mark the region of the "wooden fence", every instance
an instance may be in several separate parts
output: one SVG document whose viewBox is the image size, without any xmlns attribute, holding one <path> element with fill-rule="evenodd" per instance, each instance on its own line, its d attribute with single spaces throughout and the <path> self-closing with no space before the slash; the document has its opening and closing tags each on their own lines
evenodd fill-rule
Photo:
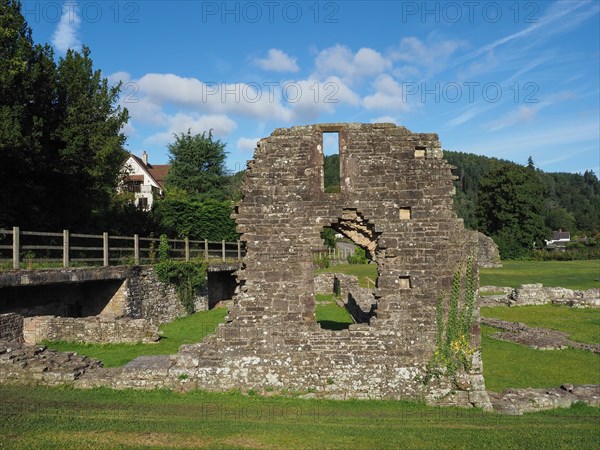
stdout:
<svg viewBox="0 0 600 450">
<path fill-rule="evenodd" d="M 10 268 L 11 256 L 13 269 L 28 268 L 45 264 L 61 267 L 97 265 L 108 266 L 112 264 L 153 264 L 158 258 L 159 237 L 113 236 L 105 232 L 100 235 L 71 233 L 68 229 L 61 232 L 44 232 L 24 231 L 16 227 L 10 229 L 0 229 L 0 267 Z M 172 259 L 188 261 L 196 257 L 208 262 L 233 262 L 240 261 L 246 252 L 241 242 L 211 242 L 207 240 L 193 240 L 185 239 L 168 239 L 170 249 L 169 254 Z"/>
</svg>

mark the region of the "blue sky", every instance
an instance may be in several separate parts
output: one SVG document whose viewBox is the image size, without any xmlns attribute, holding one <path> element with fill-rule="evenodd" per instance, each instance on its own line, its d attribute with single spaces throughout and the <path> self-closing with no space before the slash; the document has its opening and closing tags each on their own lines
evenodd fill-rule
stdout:
<svg viewBox="0 0 600 450">
<path fill-rule="evenodd" d="M 494 156 L 525 164 L 529 154 L 544 171 L 600 172 L 600 1 L 567 1 L 387 2 L 327 2 L 81 1 L 23 1 L 23 12 L 32 29 L 35 42 L 50 42 L 59 58 L 69 48 L 91 47 L 93 62 L 111 82 L 124 82 L 121 103 L 130 111 L 131 119 L 126 128 L 128 150 L 139 155 L 145 149 L 154 163 L 168 163 L 167 144 L 173 141 L 173 133 L 213 130 L 213 135 L 227 143 L 229 170 L 241 170 L 252 156 L 255 142 L 278 127 L 325 122 L 394 122 L 416 132 L 438 132 L 444 149 Z"/>
</svg>

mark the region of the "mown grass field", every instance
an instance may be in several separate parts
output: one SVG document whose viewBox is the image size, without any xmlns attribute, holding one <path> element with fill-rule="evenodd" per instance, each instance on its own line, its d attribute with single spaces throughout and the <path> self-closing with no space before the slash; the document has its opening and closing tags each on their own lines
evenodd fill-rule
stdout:
<svg viewBox="0 0 600 450">
<path fill-rule="evenodd" d="M 577 405 L 571 409 L 550 411 L 514 417 L 472 410 L 428 407 L 417 402 L 304 400 L 296 398 L 247 396 L 237 393 L 210 393 L 199 391 L 183 394 L 159 390 L 145 391 L 96 389 L 84 391 L 60 388 L 0 386 L 0 448 L 358 448 L 556 448 L 599 449 L 600 409 Z M 600 384 L 600 356 L 580 350 L 543 351 L 493 339 L 491 335 L 499 330 L 482 326 L 482 352 L 487 390 L 498 391 L 509 388 L 558 386 L 565 383 L 582 384 Z M 200 341 L 204 335 L 211 333 L 227 313 L 223 308 L 196 314 L 161 327 L 164 339 L 158 344 L 97 346 L 59 343 L 50 346 L 99 358 L 108 366 L 120 365 L 142 354 L 175 353 L 181 344 Z M 576 341 L 599 343 L 599 310 L 569 308 L 562 306 L 533 306 L 516 308 L 481 308 L 482 315 L 565 331 Z M 316 319 L 325 329 L 344 329 L 352 322 L 349 314 L 335 304 L 332 295 L 317 295 Z M 344 265 L 329 269 L 359 276 L 375 279 L 376 265 L 356 266 Z M 556 276 L 556 283 L 562 286 L 574 279 L 571 273 Z M 531 276 L 549 263 L 534 262 L 525 277 Z M 504 285 L 505 275 L 501 274 L 491 284 Z M 513 285 L 540 280 L 528 278 L 514 282 Z M 511 263 L 501 270 L 517 270 Z M 585 261 L 588 272 L 581 280 L 594 266 Z"/>
<path fill-rule="evenodd" d="M 566 306 L 550 305 L 541 305 L 539 306 L 525 306 L 509 308 L 505 307 L 481 307 L 481 313 L 482 317 L 492 317 L 512 322 L 521 322 L 533 327 L 538 327 L 551 329 L 568 333 L 570 339 L 574 341 L 595 344 L 600 344 L 600 310 L 593 308 L 570 308 Z"/>
<path fill-rule="evenodd" d="M 480 269 L 480 285 L 505 286 L 517 288 L 520 284 L 541 283 L 545 286 L 560 287 L 575 289 L 588 289 L 600 287 L 600 260 L 587 260 L 583 261 L 503 261 L 503 267 L 492 269 Z"/>
<path fill-rule="evenodd" d="M 237 393 L 209 393 L 199 391 L 183 394 L 160 390 L 145 391 L 96 389 L 82 391 L 62 388 L 0 386 L 0 448 L 15 449 L 181 448 L 348 449 L 440 449 L 496 449 L 529 448 L 597 449 L 600 409 L 579 405 L 567 410 L 548 411 L 516 417 L 472 410 L 428 407 L 422 404 L 397 401 L 350 401 L 306 400 L 294 398 L 246 396 Z"/>
</svg>

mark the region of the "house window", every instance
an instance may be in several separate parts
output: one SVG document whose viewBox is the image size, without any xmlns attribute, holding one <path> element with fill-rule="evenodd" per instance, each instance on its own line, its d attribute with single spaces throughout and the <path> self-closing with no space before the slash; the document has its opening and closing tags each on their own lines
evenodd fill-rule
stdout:
<svg viewBox="0 0 600 450">
<path fill-rule="evenodd" d="M 148 208 L 148 198 L 144 197 L 140 197 L 139 199 L 138 197 L 138 207 L 144 210 L 147 210 Z"/>
</svg>

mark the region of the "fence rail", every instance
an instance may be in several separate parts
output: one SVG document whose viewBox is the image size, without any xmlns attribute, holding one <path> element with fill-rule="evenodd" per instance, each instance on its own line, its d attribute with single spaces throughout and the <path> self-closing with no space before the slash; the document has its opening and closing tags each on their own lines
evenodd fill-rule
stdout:
<svg viewBox="0 0 600 450">
<path fill-rule="evenodd" d="M 65 230 L 61 233 L 49 232 L 21 231 L 18 226 L 11 229 L 0 229 L 0 267 L 9 266 L 12 255 L 12 269 L 31 268 L 33 264 L 46 263 L 67 267 L 74 263 L 78 266 L 87 265 L 99 265 L 108 266 L 112 263 L 137 265 L 156 262 L 160 238 L 132 236 L 112 236 L 105 232 L 99 235 L 75 233 Z M 171 259 L 188 261 L 196 257 L 208 262 L 227 262 L 240 261 L 245 254 L 245 249 L 240 241 L 235 242 L 199 240 L 186 239 L 168 239 Z"/>
</svg>

